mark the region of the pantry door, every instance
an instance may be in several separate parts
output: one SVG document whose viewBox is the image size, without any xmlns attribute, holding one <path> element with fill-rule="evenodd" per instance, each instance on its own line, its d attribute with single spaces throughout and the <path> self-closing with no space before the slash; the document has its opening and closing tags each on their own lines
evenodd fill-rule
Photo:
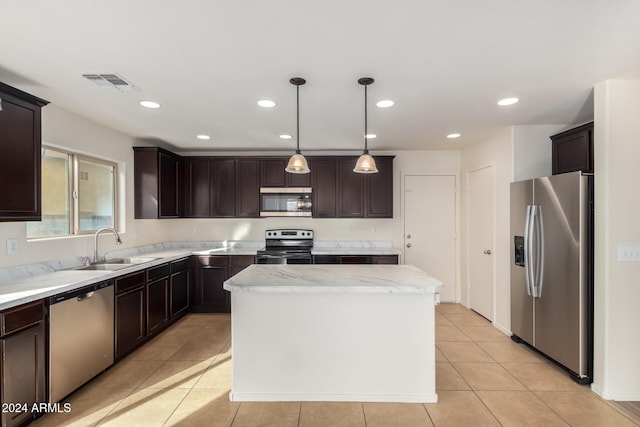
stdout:
<svg viewBox="0 0 640 427">
<path fill-rule="evenodd" d="M 456 257 L 456 175 L 405 175 L 403 180 L 404 192 L 404 263 L 415 266 L 443 282 L 444 286 L 440 291 L 440 297 L 442 302 L 457 302 Z"/>
</svg>

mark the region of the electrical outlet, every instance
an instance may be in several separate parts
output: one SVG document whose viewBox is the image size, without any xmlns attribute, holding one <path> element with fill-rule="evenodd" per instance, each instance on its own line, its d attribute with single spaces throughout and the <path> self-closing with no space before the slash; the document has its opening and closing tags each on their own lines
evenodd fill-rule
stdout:
<svg viewBox="0 0 640 427">
<path fill-rule="evenodd" d="M 7 255 L 14 255 L 18 253 L 18 240 L 16 239 L 7 239 L 6 243 L 6 247 Z"/>
<path fill-rule="evenodd" d="M 640 262 L 640 247 L 634 246 L 636 247 L 628 247 L 618 246 L 618 253 L 617 260 L 624 262 Z"/>
</svg>

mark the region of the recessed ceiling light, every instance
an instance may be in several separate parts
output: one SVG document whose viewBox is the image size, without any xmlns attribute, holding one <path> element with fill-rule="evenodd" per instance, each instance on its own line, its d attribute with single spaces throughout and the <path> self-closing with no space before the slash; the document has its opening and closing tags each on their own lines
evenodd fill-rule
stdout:
<svg viewBox="0 0 640 427">
<path fill-rule="evenodd" d="M 377 135 L 375 134 L 369 134 L 365 135 L 365 138 L 369 139 L 373 139 L 377 137 Z"/>
<path fill-rule="evenodd" d="M 258 101 L 258 103 L 259 106 L 267 108 L 271 108 L 276 106 L 276 104 L 274 101 L 270 100 L 262 100 Z"/>
<path fill-rule="evenodd" d="M 505 98 L 500 100 L 497 104 L 501 106 L 505 106 L 512 105 L 518 102 L 519 100 L 519 99 L 515 97 L 511 97 L 509 98 Z"/>
<path fill-rule="evenodd" d="M 140 100 L 140 105 L 146 108 L 155 109 L 160 108 L 160 104 L 156 102 L 148 100 L 142 100 L 141 102 Z"/>
<path fill-rule="evenodd" d="M 378 102 L 377 103 L 376 105 L 380 108 L 386 108 L 390 107 L 394 105 L 394 101 L 390 100 L 382 100 Z"/>
<path fill-rule="evenodd" d="M 203 134 L 199 134 L 198 136 L 197 134 L 197 138 L 201 140 L 210 140 L 211 137 L 208 135 Z"/>
<path fill-rule="evenodd" d="M 278 136 L 281 137 L 279 138 L 286 140 L 292 139 L 292 136 L 288 134 L 282 134 Z"/>
<path fill-rule="evenodd" d="M 455 139 L 460 137 L 462 135 L 459 133 L 450 133 L 452 134 L 448 134 L 446 137 L 450 139 Z"/>
</svg>

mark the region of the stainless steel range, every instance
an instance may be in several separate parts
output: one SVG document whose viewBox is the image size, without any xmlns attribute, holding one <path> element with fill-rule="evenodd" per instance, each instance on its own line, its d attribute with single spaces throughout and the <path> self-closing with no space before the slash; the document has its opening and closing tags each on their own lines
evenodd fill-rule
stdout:
<svg viewBox="0 0 640 427">
<path fill-rule="evenodd" d="M 257 264 L 311 264 L 312 260 L 311 251 L 313 247 L 313 230 L 301 229 L 274 229 L 265 231 L 265 247 L 261 249 L 257 252 Z"/>
</svg>

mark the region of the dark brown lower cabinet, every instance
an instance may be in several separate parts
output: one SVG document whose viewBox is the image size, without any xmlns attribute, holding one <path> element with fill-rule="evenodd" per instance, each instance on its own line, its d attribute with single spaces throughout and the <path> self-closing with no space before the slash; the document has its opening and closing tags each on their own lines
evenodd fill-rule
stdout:
<svg viewBox="0 0 640 427">
<path fill-rule="evenodd" d="M 157 266 L 155 266 L 146 270 L 147 324 L 146 334 L 149 336 L 158 332 L 168 325 L 169 319 L 169 287 L 170 265 L 167 263 Z"/>
<path fill-rule="evenodd" d="M 171 272 L 170 281 L 169 309 L 170 317 L 172 321 L 176 319 L 187 312 L 189 308 L 189 291 L 190 283 L 189 258 L 185 258 L 171 262 L 170 268 Z"/>
<path fill-rule="evenodd" d="M 0 342 L 1 351 L 0 370 L 1 379 L 0 390 L 0 399 L 2 407 L 1 421 L 3 426 L 14 426 L 25 424 L 35 416 L 38 412 L 32 412 L 32 406 L 37 403 L 46 402 L 45 377 L 45 324 L 44 301 L 40 300 L 36 302 L 27 304 L 2 312 L 0 322 L 2 326 Z"/>
<path fill-rule="evenodd" d="M 147 335 L 151 335 L 155 333 L 168 323 L 169 319 L 168 298 L 169 278 L 168 277 L 148 283 L 146 286 L 147 306 Z"/>
<path fill-rule="evenodd" d="M 255 262 L 255 257 L 251 255 L 215 255 L 213 256 L 203 256 L 193 257 L 193 262 L 192 266 L 194 279 L 191 306 L 191 310 L 195 312 L 231 312 L 230 293 L 223 289 L 223 283 L 230 277 Z"/>
<path fill-rule="evenodd" d="M 115 355 L 116 359 L 120 358 L 128 353 L 144 342 L 146 335 L 146 319 L 145 272 L 141 271 L 115 279 Z"/>
<path fill-rule="evenodd" d="M 173 262 L 161 264 L 145 270 L 115 278 L 115 356 L 118 360 L 167 327 L 171 321 L 187 311 L 189 306 L 189 284 L 188 257 Z"/>
<path fill-rule="evenodd" d="M 314 264 L 398 264 L 398 255 L 314 255 L 313 260 Z"/>
</svg>

